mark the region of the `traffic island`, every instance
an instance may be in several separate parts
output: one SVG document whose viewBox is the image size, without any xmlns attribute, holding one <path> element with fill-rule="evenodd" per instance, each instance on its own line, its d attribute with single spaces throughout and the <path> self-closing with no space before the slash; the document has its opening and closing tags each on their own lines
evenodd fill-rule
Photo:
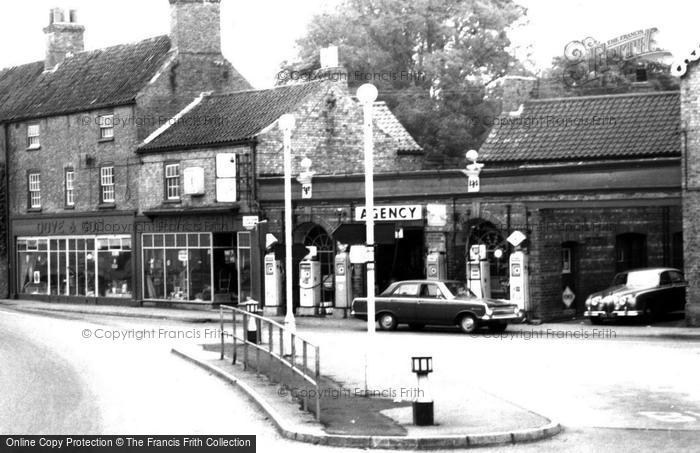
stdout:
<svg viewBox="0 0 700 453">
<path fill-rule="evenodd" d="M 249 362 L 248 370 L 244 372 L 242 364 L 231 365 L 232 346 L 224 360 L 220 360 L 219 345 L 201 347 L 175 348 L 173 352 L 221 378 L 239 387 L 264 411 L 268 414 L 282 436 L 298 441 L 339 447 L 395 449 L 413 449 L 460 448 L 534 441 L 554 436 L 561 431 L 560 425 L 546 418 L 476 390 L 471 394 L 469 407 L 458 413 L 440 413 L 437 407 L 435 425 L 423 427 L 412 425 L 412 408 L 410 400 L 398 402 L 388 398 L 366 397 L 359 391 L 345 388 L 333 379 L 323 376 L 320 390 L 321 419 L 317 423 L 313 413 L 302 410 L 303 398 L 309 396 L 303 383 L 293 381 L 285 386 L 277 377 L 273 383 L 265 374 L 275 375 L 275 371 L 264 367 L 265 360 Z"/>
</svg>

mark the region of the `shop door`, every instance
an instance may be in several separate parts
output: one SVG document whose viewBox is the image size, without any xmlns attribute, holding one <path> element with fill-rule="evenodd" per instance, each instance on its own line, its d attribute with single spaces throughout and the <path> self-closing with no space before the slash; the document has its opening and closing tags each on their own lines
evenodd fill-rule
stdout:
<svg viewBox="0 0 700 453">
<path fill-rule="evenodd" d="M 395 281 L 415 279 L 421 279 L 425 277 L 424 266 L 424 233 L 422 228 L 413 228 L 415 229 L 404 228 L 403 237 L 395 240 L 393 244 L 378 244 L 375 257 L 377 264 L 377 282 L 378 290 L 382 291 L 390 284 Z"/>
</svg>

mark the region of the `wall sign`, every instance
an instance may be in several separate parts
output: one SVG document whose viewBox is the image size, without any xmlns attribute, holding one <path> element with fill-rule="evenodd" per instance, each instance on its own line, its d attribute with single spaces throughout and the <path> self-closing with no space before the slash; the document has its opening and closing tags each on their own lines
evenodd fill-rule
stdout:
<svg viewBox="0 0 700 453">
<path fill-rule="evenodd" d="M 396 205 L 394 206 L 374 206 L 374 221 L 389 221 L 412 220 L 422 220 L 422 205 Z M 362 221 L 366 220 L 367 212 L 366 208 L 363 206 L 359 206 L 355 208 L 355 221 Z"/>
<path fill-rule="evenodd" d="M 447 225 L 447 206 L 444 204 L 426 204 L 427 222 L 428 226 L 432 226 L 441 227 Z"/>
<path fill-rule="evenodd" d="M 575 299 L 575 295 L 568 285 L 563 292 L 562 295 L 562 300 L 564 304 L 565 304 L 567 308 L 570 308 L 573 303 Z"/>
<path fill-rule="evenodd" d="M 252 230 L 259 222 L 259 217 L 257 216 L 243 216 L 242 219 L 242 224 L 244 228 L 248 230 Z"/>
</svg>

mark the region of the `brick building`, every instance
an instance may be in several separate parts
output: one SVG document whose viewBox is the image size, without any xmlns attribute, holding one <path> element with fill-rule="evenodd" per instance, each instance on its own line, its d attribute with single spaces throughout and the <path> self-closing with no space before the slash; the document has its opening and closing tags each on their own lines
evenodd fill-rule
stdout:
<svg viewBox="0 0 700 453">
<path fill-rule="evenodd" d="M 25 297 L 137 303 L 213 304 L 263 297 L 262 262 L 268 235 L 283 238 L 282 134 L 277 119 L 289 112 L 297 118 L 292 138 L 294 176 L 299 175 L 303 158 L 312 159 L 313 198 L 301 198 L 301 186 L 294 181 L 294 244 L 317 247 L 321 278 L 320 302 L 334 304 L 334 265 L 339 243 L 350 246 L 364 244 L 363 109 L 342 76 L 256 91 L 220 56 L 219 1 L 171 0 L 171 35 L 95 51 L 82 51 L 82 30 L 72 13 L 53 12 L 46 61 L 0 71 L 0 120 L 8 173 L 10 295 Z M 524 232 L 529 259 L 530 315 L 547 320 L 583 313 L 586 294 L 604 288 L 617 271 L 645 265 L 683 267 L 683 239 L 681 214 L 680 93 L 655 92 L 504 103 L 513 112 L 491 120 L 494 128 L 481 150 L 481 192 L 468 192 L 464 170 L 423 170 L 423 152 L 383 102 L 374 103 L 376 235 L 377 282 L 380 290 L 392 280 L 425 277 L 428 254 L 442 262 L 440 277 L 466 279 L 469 249 L 482 244 L 490 296 L 509 298 L 508 258 L 514 249 L 505 240 L 514 231 Z M 503 83 L 496 88 L 526 100 L 534 81 L 516 77 L 517 87 Z M 363 265 L 352 266 L 354 294 L 363 293 Z M 246 229 L 243 217 L 253 215 L 263 222 Z M 574 303 L 565 303 L 561 293 L 567 287 L 575 293 Z M 273 312 L 281 310 L 281 301 L 264 301 Z M 294 274 L 295 298 L 299 296 L 298 275 Z M 323 68 L 336 74 L 343 68 Z"/>
<path fill-rule="evenodd" d="M 282 133 L 277 123 L 282 114 L 292 113 L 297 119 L 292 142 L 294 151 L 293 170 L 295 175 L 300 172 L 300 163 L 305 157 L 312 160 L 312 171 L 326 175 L 354 173 L 364 168 L 360 150 L 363 138 L 361 105 L 348 91 L 345 81 L 318 80 L 311 82 L 268 89 L 202 95 L 184 110 L 180 119 L 171 126 L 157 131 L 140 146 L 138 151 L 142 157 L 140 211 L 150 217 L 158 217 L 167 223 L 177 223 L 176 218 L 186 212 L 211 210 L 222 206 L 218 199 L 222 174 L 214 155 L 230 155 L 235 164 L 230 211 L 237 213 L 239 218 L 248 213 L 267 220 L 248 233 L 239 221 L 233 224 L 239 236 L 250 235 L 261 243 L 266 232 L 281 238 L 283 233 L 282 211 L 279 207 L 260 204 L 260 179 L 278 178 L 283 174 Z M 383 103 L 378 101 L 374 107 L 376 122 L 375 134 L 376 152 L 375 160 L 378 171 L 396 173 L 419 169 L 421 164 L 422 150 Z M 327 223 L 318 224 L 299 218 L 295 228 L 296 243 L 318 245 L 325 276 L 332 276 L 332 261 L 336 248 Z M 178 166 L 182 172 L 194 167 L 203 174 L 204 188 L 196 193 L 186 193 L 176 200 L 168 200 L 164 184 L 163 162 Z M 227 285 L 229 280 L 240 283 L 246 278 L 242 274 L 229 276 L 224 266 L 217 266 L 215 256 L 214 283 L 215 293 L 223 294 L 221 285 Z M 259 270 L 264 249 L 252 247 L 251 256 L 252 268 Z M 262 287 L 253 271 L 252 287 Z M 245 297 L 246 292 L 242 290 L 234 300 Z M 138 241 L 141 247 L 149 247 L 146 242 Z"/>
<path fill-rule="evenodd" d="M 419 214 L 410 218 L 380 213 L 376 228 L 377 283 L 380 290 L 393 279 L 426 277 L 426 255 L 432 251 L 444 256 L 446 277 L 464 280 L 470 245 L 486 245 L 491 296 L 509 298 L 508 259 L 513 249 L 505 240 L 516 229 L 526 234 L 529 257 L 531 316 L 549 320 L 583 313 L 586 295 L 607 286 L 616 272 L 633 267 L 671 265 L 683 268 L 681 211 L 680 213 L 679 93 L 668 92 L 527 101 L 516 115 L 501 117 L 481 150 L 481 192 L 467 193 L 467 180 L 463 170 L 380 172 L 375 176 L 375 203 L 390 209 L 417 207 Z M 329 234 L 334 248 L 334 239 L 351 245 L 364 243 L 364 223 L 358 216 L 364 203 L 364 175 L 353 171 L 316 174 L 313 180 L 313 199 L 301 199 L 299 186 L 294 187 L 296 228 L 294 241 L 312 245 L 318 232 Z M 282 177 L 270 175 L 260 177 L 258 198 L 273 225 L 280 223 L 283 203 Z M 562 293 L 567 286 L 577 295 L 571 305 L 564 304 Z M 567 117 L 577 124 L 564 122 Z"/>
<path fill-rule="evenodd" d="M 90 301 L 133 302 L 138 296 L 135 264 L 141 258 L 134 250 L 136 217 L 139 209 L 139 159 L 135 151 L 140 143 L 202 92 L 245 89 L 251 87 L 220 53 L 219 0 L 171 0 L 171 36 L 161 36 L 135 43 L 88 51 L 83 50 L 83 26 L 78 23 L 75 11 L 52 10 L 49 24 L 44 30 L 48 42 L 45 60 L 0 70 L 0 126 L 3 130 L 1 143 L 8 170 L 10 295 L 58 300 L 65 298 Z"/>
<path fill-rule="evenodd" d="M 698 225 L 700 217 L 700 71 L 696 63 L 691 63 L 681 80 L 681 106 L 683 169 L 681 180 L 683 203 L 683 224 L 685 244 L 685 277 L 690 282 L 687 294 L 686 317 L 689 324 L 695 326 L 700 326 L 700 254 L 698 250 L 700 243 L 700 229 Z"/>
</svg>

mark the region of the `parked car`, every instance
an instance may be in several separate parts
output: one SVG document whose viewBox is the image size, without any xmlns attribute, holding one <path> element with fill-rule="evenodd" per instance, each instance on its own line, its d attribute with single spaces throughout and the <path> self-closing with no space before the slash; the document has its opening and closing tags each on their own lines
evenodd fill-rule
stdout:
<svg viewBox="0 0 700 453">
<path fill-rule="evenodd" d="M 457 325 L 464 333 L 471 333 L 482 327 L 486 327 L 493 332 L 503 332 L 509 322 L 522 322 L 522 314 L 518 306 L 507 301 L 479 298 L 474 295 L 463 282 L 455 281 L 421 280 L 408 280 L 393 283 L 375 299 L 375 314 L 381 330 L 395 330 L 399 324 L 406 323 L 412 328 L 419 329 L 427 325 Z M 367 320 L 367 298 L 355 298 L 353 301 L 351 315 L 362 320 Z"/>
<path fill-rule="evenodd" d="M 637 318 L 649 322 L 657 315 L 676 311 L 684 310 L 687 283 L 681 271 L 673 268 L 647 268 L 631 270 L 617 274 L 614 278 L 611 286 L 602 291 L 591 294 L 586 301 L 586 310 L 584 314 L 594 325 L 608 319 Z"/>
</svg>

